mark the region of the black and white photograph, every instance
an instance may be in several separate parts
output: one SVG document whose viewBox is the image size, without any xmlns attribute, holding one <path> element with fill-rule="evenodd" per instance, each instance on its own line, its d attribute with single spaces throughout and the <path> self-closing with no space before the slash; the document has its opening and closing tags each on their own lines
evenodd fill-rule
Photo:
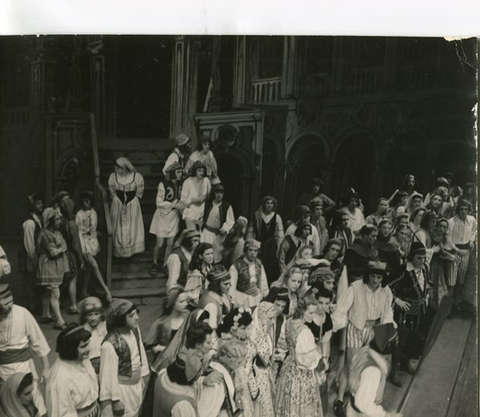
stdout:
<svg viewBox="0 0 480 417">
<path fill-rule="evenodd" d="M 0 36 L 0 417 L 473 417 L 479 414 L 477 323 L 477 161 L 478 39 L 404 36 L 202 35 L 53 35 Z"/>
</svg>

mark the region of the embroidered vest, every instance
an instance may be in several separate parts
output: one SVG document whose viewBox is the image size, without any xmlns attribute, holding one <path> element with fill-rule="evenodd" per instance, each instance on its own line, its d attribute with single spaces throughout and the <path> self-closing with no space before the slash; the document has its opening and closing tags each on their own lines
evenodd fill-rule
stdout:
<svg viewBox="0 0 480 417">
<path fill-rule="evenodd" d="M 177 182 L 170 181 L 170 180 L 165 179 L 162 181 L 165 191 L 165 195 L 164 200 L 168 202 L 171 202 L 180 199 L 182 184 Z"/>
<path fill-rule="evenodd" d="M 182 286 L 185 286 L 187 281 L 188 271 L 189 262 L 180 246 L 171 252 L 171 254 L 175 254 L 179 257 L 180 261 L 180 271 L 178 279 L 178 284 Z"/>
<path fill-rule="evenodd" d="M 117 329 L 114 329 L 108 333 L 104 340 L 110 342 L 114 348 L 116 353 L 118 357 L 118 376 L 132 377 L 132 372 L 131 353 L 128 345 L 126 341 L 123 337 L 121 333 L 119 333 Z M 140 364 L 142 364 L 142 359 L 140 345 L 140 336 L 139 331 L 137 328 L 132 331 L 135 337 L 137 344 L 139 352 L 140 358 Z"/>
<path fill-rule="evenodd" d="M 250 276 L 249 269 L 250 265 L 244 260 L 244 257 L 239 258 L 234 264 L 234 265 L 238 272 L 238 278 L 236 288 L 236 290 L 245 293 L 250 287 Z M 259 259 L 255 259 L 255 272 L 257 283 L 258 288 L 262 287 L 261 286 L 261 279 L 262 265 Z"/>
</svg>

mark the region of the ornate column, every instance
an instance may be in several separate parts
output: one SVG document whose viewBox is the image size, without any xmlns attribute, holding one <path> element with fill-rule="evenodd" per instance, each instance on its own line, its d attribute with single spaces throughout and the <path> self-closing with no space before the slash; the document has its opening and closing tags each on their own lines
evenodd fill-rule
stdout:
<svg viewBox="0 0 480 417">
<path fill-rule="evenodd" d="M 286 36 L 284 40 L 284 58 L 282 88 L 282 98 L 287 98 L 295 96 L 296 76 L 296 41 L 297 43 L 296 37 L 292 36 Z"/>
</svg>

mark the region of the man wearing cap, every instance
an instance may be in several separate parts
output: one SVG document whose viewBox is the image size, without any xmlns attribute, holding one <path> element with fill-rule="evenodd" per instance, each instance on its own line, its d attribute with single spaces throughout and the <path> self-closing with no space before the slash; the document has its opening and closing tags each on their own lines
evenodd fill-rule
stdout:
<svg viewBox="0 0 480 417">
<path fill-rule="evenodd" d="M 295 223 L 291 224 L 287 229 L 284 236 L 290 235 L 294 235 L 298 225 L 301 220 L 307 220 L 311 227 L 311 239 L 313 247 L 314 247 L 313 256 L 318 256 L 321 252 L 320 248 L 321 244 L 319 232 L 316 227 L 313 226 L 312 221 L 312 212 L 309 206 L 299 206 L 296 211 L 295 219 Z"/>
<path fill-rule="evenodd" d="M 31 311 L 34 311 L 35 307 L 36 269 L 37 247 L 37 243 L 40 232 L 44 225 L 42 216 L 43 210 L 43 198 L 38 194 L 33 194 L 28 196 L 28 200 L 30 208 L 30 213 L 27 219 L 22 225 L 23 239 L 23 245 L 19 254 L 19 260 L 20 272 L 24 274 L 26 286 L 25 291 L 28 298 L 28 306 Z"/>
<path fill-rule="evenodd" d="M 201 241 L 212 244 L 214 251 L 214 263 L 218 263 L 221 261 L 223 248 L 223 242 L 235 223 L 233 209 L 229 203 L 224 200 L 224 188 L 222 184 L 214 184 L 212 188 L 210 196 L 205 205 L 205 211 L 203 217 L 203 223 L 202 228 Z"/>
<path fill-rule="evenodd" d="M 230 296 L 232 300 L 237 307 L 251 308 L 257 306 L 263 298 L 267 296 L 269 289 L 266 274 L 263 266 L 261 262 L 258 258 L 258 254 L 261 246 L 260 242 L 253 239 L 246 239 L 244 249 L 244 255 L 234 262 L 229 271 L 231 278 Z"/>
<path fill-rule="evenodd" d="M 328 214 L 334 211 L 335 206 L 335 202 L 326 195 L 322 193 L 322 190 L 324 185 L 323 181 L 319 178 L 313 178 L 311 182 L 311 191 L 307 193 L 302 194 L 299 200 L 298 205 L 303 205 L 310 206 L 313 199 L 319 200 L 321 202 L 325 212 Z"/>
<path fill-rule="evenodd" d="M 373 339 L 374 333 L 373 327 L 380 324 L 394 323 L 392 306 L 393 298 L 392 292 L 389 287 L 383 287 L 382 282 L 386 277 L 386 263 L 370 261 L 362 280 L 358 280 L 352 283 L 344 295 L 339 299 L 337 308 L 332 315 L 333 331 L 346 327 L 346 358 L 344 370 L 340 376 L 338 398 L 334 404 L 334 410 L 337 416 L 342 416 L 343 403 L 348 381 L 347 375 L 351 369 L 352 360 L 356 353 Z"/>
<path fill-rule="evenodd" d="M 34 377 L 33 394 L 36 404 L 40 404 L 39 410 L 39 415 L 44 415 L 46 411 L 44 402 L 38 386 L 38 377 L 32 355 L 32 350 L 42 362 L 43 370 L 41 380 L 45 381 L 50 368 L 48 357 L 50 350 L 49 346 L 41 330 L 33 317 L 28 310 L 13 303 L 13 297 L 8 284 L 0 284 L 0 385 L 4 383 L 8 377 L 16 373 L 32 373 Z"/>
<path fill-rule="evenodd" d="M 153 263 L 150 274 L 155 275 L 158 271 L 157 264 L 160 251 L 166 240 L 166 247 L 164 255 L 164 263 L 165 265 L 173 246 L 173 241 L 179 230 L 181 205 L 179 201 L 182 187 L 183 170 L 181 164 L 177 162 L 170 165 L 167 169 L 168 177 L 161 181 L 158 186 L 156 200 L 156 210 L 152 220 L 149 232 L 156 236 L 156 244 L 153 251 Z"/>
<path fill-rule="evenodd" d="M 200 242 L 200 234 L 197 230 L 185 229 L 178 241 L 178 246 L 173 249 L 167 260 L 168 275 L 167 290 L 176 285 L 186 286 L 188 272 L 188 268 L 194 251 Z"/>
<path fill-rule="evenodd" d="M 108 314 L 107 325 L 108 333 L 101 347 L 100 374 L 100 399 L 103 417 L 119 416 L 130 417 L 137 417 L 142 404 L 145 384 L 144 380 L 149 374 L 149 366 L 138 325 L 139 319 L 137 307 L 128 300 L 122 299 L 113 299 Z"/>
<path fill-rule="evenodd" d="M 394 295 L 395 319 L 399 326 L 401 352 L 397 349 L 392 360 L 392 373 L 395 373 L 399 361 L 410 374 L 416 372 L 410 359 L 418 359 L 422 354 L 426 338 L 431 323 L 432 313 L 429 308 L 430 285 L 428 281 L 428 276 L 425 264 L 427 253 L 425 246 L 421 243 L 414 241 L 411 246 L 407 259 L 407 263 L 394 270 L 387 281 Z"/>
<path fill-rule="evenodd" d="M 167 175 L 170 166 L 175 163 L 179 163 L 183 167 L 185 163 L 186 154 L 188 154 L 191 147 L 190 138 L 186 135 L 182 133 L 177 135 L 175 139 L 175 147 L 167 159 L 164 166 L 163 170 L 163 174 Z"/>
<path fill-rule="evenodd" d="M 201 135 L 198 141 L 197 146 L 197 150 L 192 153 L 189 157 L 184 169 L 186 175 L 189 175 L 191 168 L 195 162 L 199 161 L 203 163 L 206 167 L 206 174 L 209 179 L 213 182 L 220 182 L 218 176 L 218 172 L 217 163 L 212 151 L 211 150 L 212 144 L 212 140 L 209 136 Z"/>
</svg>

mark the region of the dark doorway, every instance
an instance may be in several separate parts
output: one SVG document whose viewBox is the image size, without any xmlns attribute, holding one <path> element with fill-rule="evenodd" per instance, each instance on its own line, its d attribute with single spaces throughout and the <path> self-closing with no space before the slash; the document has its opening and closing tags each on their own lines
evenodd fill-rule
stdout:
<svg viewBox="0 0 480 417">
<path fill-rule="evenodd" d="M 235 218 L 241 215 L 248 217 L 248 213 L 243 213 L 243 182 L 244 168 L 242 162 L 235 155 L 227 153 L 220 153 L 215 155 L 217 162 L 221 181 L 225 188 L 225 198 L 233 207 Z"/>
<path fill-rule="evenodd" d="M 336 153 L 335 168 L 335 182 L 333 190 L 337 193 L 334 197 L 340 202 L 346 189 L 353 188 L 358 192 L 367 212 L 371 209 L 375 202 L 371 201 L 375 190 L 373 186 L 375 165 L 375 147 L 373 142 L 367 134 L 359 133 L 351 136 L 343 141 Z"/>
<path fill-rule="evenodd" d="M 475 159 L 477 154 L 475 148 L 470 146 L 464 142 L 449 142 L 442 145 L 438 155 L 435 167 L 435 173 L 436 177 L 443 176 L 448 172 L 452 173 L 454 177 L 454 183 L 461 186 L 467 182 L 475 182 Z"/>
<path fill-rule="evenodd" d="M 152 36 L 121 36 L 114 40 L 117 44 L 117 136 L 124 138 L 168 138 L 170 129 L 170 111 L 172 64 L 172 37 Z"/>
</svg>

